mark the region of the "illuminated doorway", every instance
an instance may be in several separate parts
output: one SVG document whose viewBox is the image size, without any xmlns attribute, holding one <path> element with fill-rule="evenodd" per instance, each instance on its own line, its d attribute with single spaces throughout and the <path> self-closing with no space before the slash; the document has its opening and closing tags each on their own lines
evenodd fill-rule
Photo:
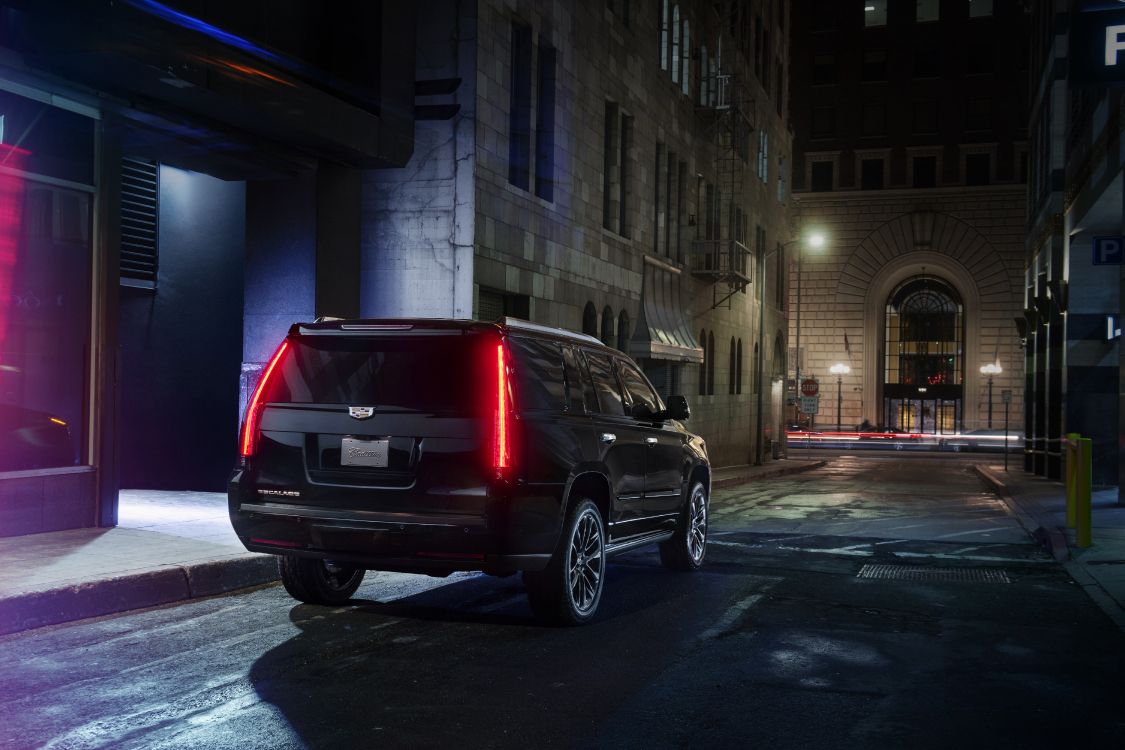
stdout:
<svg viewBox="0 0 1125 750">
<path fill-rule="evenodd" d="M 884 423 L 887 427 L 907 432 L 941 434 L 958 432 L 962 423 L 964 314 L 961 298 L 949 284 L 935 277 L 922 274 L 901 283 L 890 296 L 886 306 L 883 373 Z"/>
</svg>

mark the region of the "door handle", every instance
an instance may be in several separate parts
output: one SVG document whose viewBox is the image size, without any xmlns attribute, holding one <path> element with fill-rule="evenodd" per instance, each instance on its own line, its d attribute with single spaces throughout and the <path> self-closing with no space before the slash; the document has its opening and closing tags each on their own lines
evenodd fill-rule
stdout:
<svg viewBox="0 0 1125 750">
<path fill-rule="evenodd" d="M 647 437 L 645 440 L 646 444 L 650 446 L 654 446 L 658 443 L 658 439 L 654 437 Z"/>
<path fill-rule="evenodd" d="M 617 440 L 616 435 L 611 433 L 602 433 L 600 437 L 601 442 L 608 444 L 611 444 Z"/>
</svg>

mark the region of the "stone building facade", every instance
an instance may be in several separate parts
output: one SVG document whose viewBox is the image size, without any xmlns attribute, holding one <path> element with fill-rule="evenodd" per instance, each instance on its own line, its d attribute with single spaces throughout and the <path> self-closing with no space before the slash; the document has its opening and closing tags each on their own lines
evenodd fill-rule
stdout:
<svg viewBox="0 0 1125 750">
<path fill-rule="evenodd" d="M 1022 313 L 1022 247 L 1025 235 L 1026 133 L 1026 11 L 1016 0 L 968 3 L 795 1 L 793 39 L 794 194 L 799 234 L 823 233 L 822 249 L 802 245 L 790 293 L 791 376 L 814 376 L 821 384 L 820 412 L 811 422 L 817 426 L 850 428 L 862 423 L 937 435 L 1004 426 L 1005 408 L 1012 432 L 1020 432 L 1024 388 L 1022 343 L 1016 320 Z M 838 380 L 828 369 L 837 362 L 851 369 Z M 1003 372 L 988 378 L 979 368 L 998 364 Z"/>
<path fill-rule="evenodd" d="M 747 463 L 769 455 L 766 441 L 780 442 L 786 326 L 782 243 L 788 239 L 790 137 L 786 113 L 788 3 L 759 0 L 724 2 L 601 0 L 548 4 L 510 0 L 444 0 L 418 21 L 418 81 L 435 81 L 432 105 L 459 107 L 450 120 L 417 123 L 415 156 L 405 169 L 369 173 L 365 179 L 361 313 L 367 316 L 431 315 L 493 319 L 502 313 L 593 334 L 637 358 L 660 390 L 687 394 L 694 412 L 689 426 L 707 439 L 715 464 Z"/>
</svg>

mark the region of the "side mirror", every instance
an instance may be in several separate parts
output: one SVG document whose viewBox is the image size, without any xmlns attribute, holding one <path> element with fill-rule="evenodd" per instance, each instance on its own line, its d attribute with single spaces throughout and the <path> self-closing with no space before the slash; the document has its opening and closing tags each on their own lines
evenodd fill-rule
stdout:
<svg viewBox="0 0 1125 750">
<path fill-rule="evenodd" d="M 634 403 L 631 408 L 630 412 L 630 416 L 641 421 L 656 421 L 660 419 L 662 415 L 652 411 L 648 405 L 643 403 Z"/>
<path fill-rule="evenodd" d="M 663 415 L 667 418 L 682 421 L 690 418 L 690 409 L 687 401 L 685 397 L 681 395 L 673 395 L 668 398 L 667 403 L 667 408 Z"/>
</svg>

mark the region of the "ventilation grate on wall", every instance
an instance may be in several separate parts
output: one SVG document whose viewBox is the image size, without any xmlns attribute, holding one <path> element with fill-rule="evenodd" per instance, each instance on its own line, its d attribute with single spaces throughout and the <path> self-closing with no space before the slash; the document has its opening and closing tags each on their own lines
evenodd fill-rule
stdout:
<svg viewBox="0 0 1125 750">
<path fill-rule="evenodd" d="M 888 564 L 865 564 L 857 575 L 858 578 L 931 582 L 963 582 L 1012 583 L 1004 570 L 984 568 L 942 568 Z"/>
<path fill-rule="evenodd" d="M 120 275 L 123 283 L 154 288 L 157 280 L 158 260 L 158 198 L 157 163 L 125 156 L 122 160 L 121 175 L 121 196 L 120 219 L 121 226 Z"/>
</svg>

